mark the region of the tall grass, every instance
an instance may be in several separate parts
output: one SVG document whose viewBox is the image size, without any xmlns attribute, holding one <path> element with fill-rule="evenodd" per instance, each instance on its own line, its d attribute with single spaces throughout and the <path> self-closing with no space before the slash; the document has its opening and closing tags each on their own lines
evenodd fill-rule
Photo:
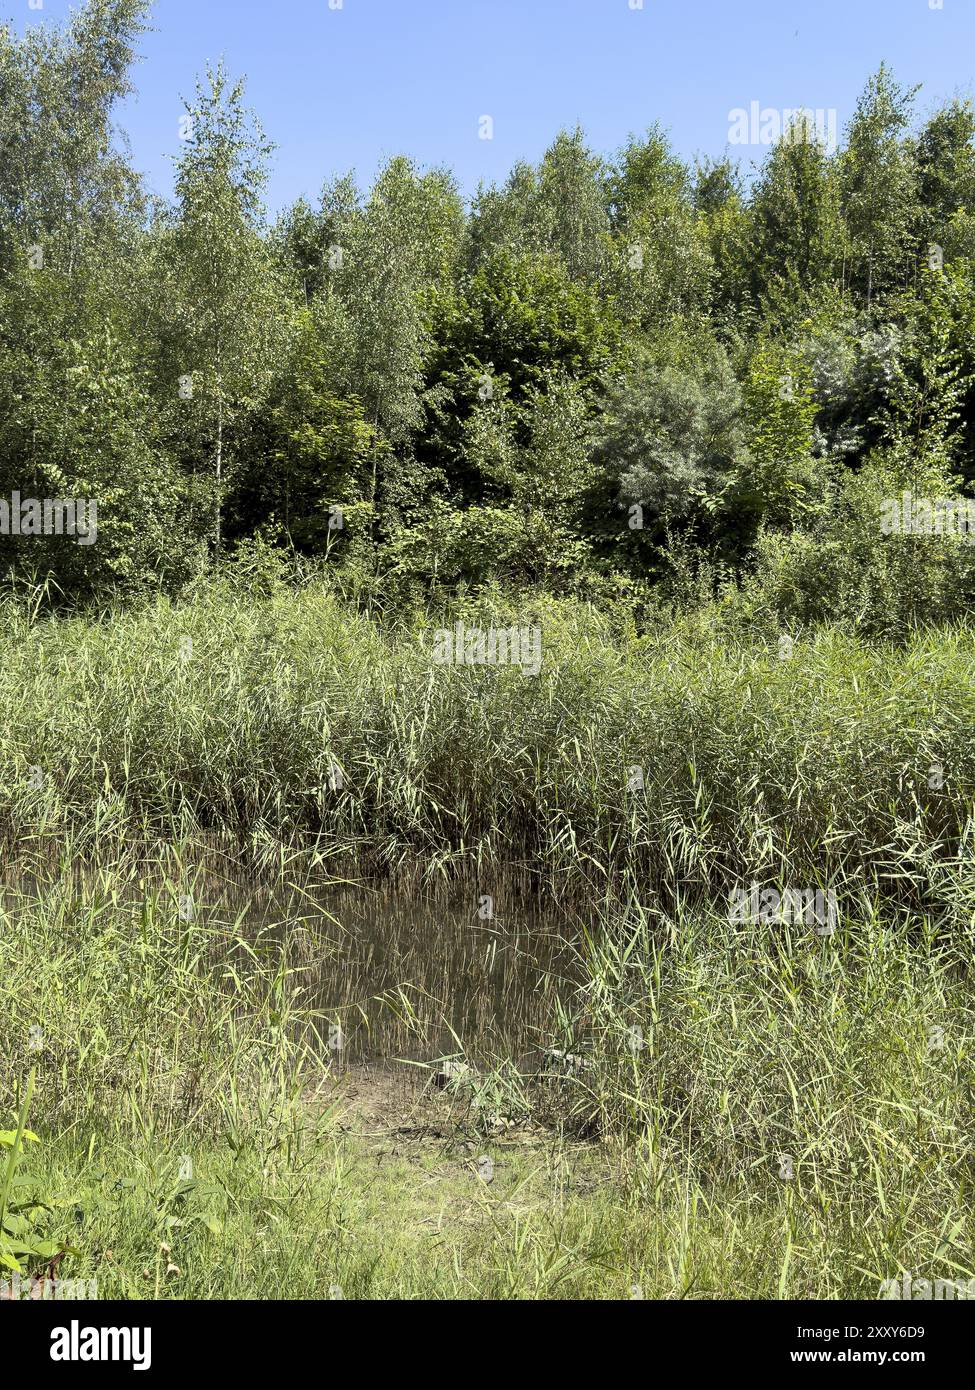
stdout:
<svg viewBox="0 0 975 1390">
<path fill-rule="evenodd" d="M 95 843 L 200 831 L 223 836 L 256 861 L 298 842 L 361 870 L 438 876 L 519 870 L 540 887 L 587 893 L 628 876 L 674 905 L 693 893 L 714 898 L 744 879 L 832 885 L 855 897 L 878 893 L 916 907 L 942 901 L 945 867 L 968 859 L 975 783 L 975 645 L 969 632 L 932 631 L 903 648 L 876 647 L 830 629 L 797 637 L 791 658 L 783 661 L 776 638 L 743 640 L 676 621 L 638 637 L 628 623 L 585 606 L 545 600 L 520 617 L 543 627 L 543 667 L 536 678 L 514 667 L 438 666 L 431 658 L 433 620 L 382 628 L 319 589 L 277 590 L 259 598 L 218 586 L 178 608 L 163 601 L 103 620 L 35 618 L 21 607 L 5 609 L 6 659 L 0 672 L 0 823 L 9 848 L 34 849 L 67 831 Z M 510 623 L 512 611 L 460 610 L 468 621 Z"/>
<path fill-rule="evenodd" d="M 910 920 L 875 911 L 828 937 L 771 923 L 737 927 L 721 915 L 686 915 L 676 922 L 632 903 L 629 912 L 584 941 L 586 968 L 576 1043 L 589 1065 L 573 1085 L 576 1118 L 627 1139 L 631 1179 L 646 1203 L 664 1210 L 680 1201 L 750 1227 L 749 1216 L 777 1213 L 778 1229 L 768 1245 L 769 1269 L 788 1296 L 877 1296 L 879 1281 L 909 1270 L 917 1277 L 968 1279 L 975 1275 L 975 1229 L 970 1196 L 975 1173 L 973 937 L 926 918 Z"/>
<path fill-rule="evenodd" d="M 631 1297 L 869 1297 L 906 1269 L 917 1279 L 975 1278 L 975 1231 L 970 1200 L 974 1135 L 972 939 L 953 924 L 873 914 L 826 938 L 769 925 L 734 929 L 722 915 L 683 914 L 678 922 L 636 901 L 581 936 L 575 986 L 562 985 L 563 1021 L 552 1037 L 583 1065 L 529 1075 L 482 1066 L 467 1088 L 479 1103 L 458 1129 L 411 1155 L 402 1134 L 349 1134 L 324 1030 L 333 1013 L 313 1008 L 306 985 L 318 938 L 307 919 L 276 920 L 262 929 L 204 905 L 185 921 L 177 909 L 186 877 L 155 884 L 109 870 L 51 877 L 5 899 L 0 919 L 0 1042 L 5 1060 L 0 1109 L 13 1109 L 29 1076 L 37 1078 L 29 1122 L 42 1140 L 23 1156 L 25 1191 L 38 1201 L 37 1243 L 70 1250 L 58 1277 L 98 1280 L 101 1297 Z M 508 1138 L 503 1119 L 518 1110 L 545 1120 L 545 1139 Z M 477 1153 L 492 1155 L 499 1175 L 486 1189 L 473 1169 Z"/>
<path fill-rule="evenodd" d="M 0 673 L 0 810 L 9 868 L 0 908 L 0 1107 L 13 1112 L 34 1074 L 30 1123 L 41 1139 L 21 1159 L 40 1196 L 35 1240 L 78 1249 L 65 1266 L 122 1296 L 521 1297 L 874 1296 L 885 1278 L 975 1278 L 971 1201 L 973 1141 L 973 640 L 966 631 L 921 633 L 906 648 L 871 646 L 837 630 L 799 634 L 786 660 L 774 632 L 740 638 L 696 620 L 672 620 L 638 636 L 627 616 L 545 599 L 518 617 L 543 626 L 542 672 L 433 663 L 430 629 L 451 619 L 508 625 L 516 615 L 500 601 L 389 625 L 359 615 L 321 589 L 252 593 L 222 584 L 177 607 L 162 601 L 99 620 L 43 618 L 27 606 L 6 609 L 7 658 Z M 408 1161 L 337 1121 L 329 1025 L 396 1010 L 396 1027 L 368 1036 L 430 1040 L 452 1023 L 449 992 L 482 981 L 473 1037 L 458 1038 L 476 1069 L 455 1091 L 472 1102 L 467 1128 Z M 395 921 L 386 934 L 386 960 L 411 979 L 385 978 L 378 999 L 364 985 L 374 946 L 326 910 L 323 884 L 380 872 L 438 887 L 455 878 L 506 906 L 528 885 L 547 897 L 566 937 L 533 954 L 528 915 L 500 911 L 477 940 L 458 928 L 456 960 L 442 961 L 449 933 Z M 783 923 L 729 921 L 727 892 L 747 884 L 836 890 L 841 912 L 833 935 Z M 512 1001 L 538 1015 L 563 1062 L 517 1069 L 511 1049 L 491 1068 L 482 1055 L 511 1022 L 494 1018 Z M 233 895 L 250 880 L 295 884 L 284 909 L 255 916 Z M 546 1128 L 543 1148 L 501 1142 L 507 1120 L 530 1114 Z M 471 1167 L 482 1147 L 498 1157 L 500 1178 L 486 1189 Z M 523 950 L 534 974 L 514 969 Z"/>
</svg>

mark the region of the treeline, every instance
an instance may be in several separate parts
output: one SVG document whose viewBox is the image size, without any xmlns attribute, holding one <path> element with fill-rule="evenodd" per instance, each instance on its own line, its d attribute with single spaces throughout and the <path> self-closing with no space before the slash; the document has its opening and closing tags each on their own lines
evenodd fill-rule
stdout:
<svg viewBox="0 0 975 1390">
<path fill-rule="evenodd" d="M 0 536 L 3 569 L 50 579 L 72 601 L 182 584 L 254 539 L 331 565 L 356 589 L 406 596 L 493 582 L 601 597 L 661 585 L 735 590 L 798 618 L 845 614 L 881 629 L 968 609 L 969 548 L 953 538 L 893 542 L 877 522 L 882 501 L 903 491 L 940 496 L 975 478 L 975 110 L 956 99 L 918 120 L 916 97 L 883 66 L 869 80 L 835 152 L 798 122 L 769 151 L 751 183 L 730 159 L 685 165 L 656 126 L 608 160 L 589 150 L 580 131 L 559 134 L 538 165 L 518 164 L 503 187 L 482 189 L 467 208 L 450 173 L 391 159 L 367 193 L 345 176 L 269 223 L 261 199 L 271 149 L 238 84 L 220 69 L 207 73 L 181 123 L 171 206 L 146 194 L 113 128 L 145 18 L 146 0 L 91 0 L 66 29 L 0 34 L 0 497 L 97 498 L 98 543 L 78 546 L 70 535 Z"/>
</svg>

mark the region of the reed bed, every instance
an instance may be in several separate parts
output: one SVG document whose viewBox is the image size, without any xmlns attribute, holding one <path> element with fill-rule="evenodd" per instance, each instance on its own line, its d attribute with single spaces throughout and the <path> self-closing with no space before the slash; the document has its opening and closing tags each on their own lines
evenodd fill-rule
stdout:
<svg viewBox="0 0 975 1390">
<path fill-rule="evenodd" d="M 513 1068 L 503 1052 L 492 1063 L 475 1028 L 456 1099 L 469 1102 L 460 1127 L 409 1157 L 402 1136 L 384 1147 L 350 1132 L 341 1099 L 344 1062 L 328 1045 L 334 1026 L 368 1020 L 380 1039 L 384 1011 L 435 1060 L 439 1029 L 410 989 L 340 1002 L 356 950 L 322 958 L 343 913 L 231 914 L 195 884 L 197 909 L 184 921 L 185 874 L 140 883 L 130 874 L 85 870 L 6 893 L 0 913 L 0 1039 L 5 1060 L 1 1106 L 13 1110 L 33 1077 L 30 1123 L 41 1140 L 24 1155 L 21 1178 L 38 1202 L 32 1225 L 63 1255 L 59 1277 L 98 1280 L 100 1297 L 614 1297 L 877 1297 L 882 1281 L 902 1276 L 961 1281 L 974 1277 L 972 938 L 954 923 L 882 915 L 849 921 L 829 939 L 776 927 L 734 928 L 723 915 L 684 914 L 676 921 L 637 900 L 574 935 L 574 978 L 559 978 L 547 1039 L 579 1064 Z M 431 927 L 413 943 L 412 968 L 443 953 L 443 936 Z M 486 1189 L 472 1166 L 477 1153 L 493 1156 L 499 1177 Z M 432 1073 L 401 1062 L 420 1087 Z M 331 979 L 336 1001 L 326 1008 L 321 980 Z M 519 997 L 518 1008 L 539 1022 L 542 1011 Z"/>
<path fill-rule="evenodd" d="M 629 879 L 673 907 L 695 893 L 711 901 L 747 880 L 830 885 L 849 901 L 881 896 L 914 908 L 944 906 L 953 868 L 969 858 L 975 781 L 975 646 L 967 630 L 921 632 L 905 647 L 876 646 L 831 628 L 797 635 L 787 660 L 775 635 L 740 637 L 704 622 L 668 621 L 639 636 L 628 616 L 549 599 L 519 610 L 485 603 L 385 624 L 360 615 L 322 588 L 275 589 L 259 596 L 217 585 L 180 607 L 163 600 L 101 620 L 38 618 L 21 605 L 6 612 L 7 658 L 0 673 L 0 825 L 10 854 L 37 853 L 70 830 L 79 848 L 192 835 L 221 838 L 236 858 L 260 868 L 295 846 L 351 873 L 433 882 L 463 879 L 489 893 L 493 875 L 586 902 Z M 543 661 L 537 677 L 514 666 L 442 665 L 432 660 L 432 634 L 459 614 L 469 624 L 535 623 L 541 629 Z"/>
<path fill-rule="evenodd" d="M 8 656 L 0 675 L 0 807 L 7 854 L 0 914 L 0 1107 L 18 1116 L 29 1089 L 32 1131 L 17 1170 L 30 1201 L 3 1240 L 58 1250 L 61 1275 L 98 1279 L 102 1297 L 876 1297 L 884 1279 L 975 1279 L 972 1191 L 975 872 L 971 862 L 974 645 L 967 631 L 920 632 L 906 647 L 871 646 L 837 629 L 799 634 L 787 659 L 775 633 L 736 633 L 715 614 L 636 629 L 629 614 L 546 600 L 518 610 L 490 601 L 389 622 L 358 614 L 324 589 L 248 591 L 221 583 L 178 607 L 162 601 L 96 620 L 8 609 Z M 346 1065 L 372 1055 L 424 1088 L 445 1053 L 459 1064 L 448 1089 L 465 1116 L 458 1130 L 408 1157 L 349 1126 L 337 1102 Z M 432 662 L 430 632 L 461 614 L 467 624 L 538 623 L 545 653 L 540 672 Z M 799 921 L 731 920 L 728 893 L 747 884 L 835 891 L 840 910 L 828 932 Z M 479 1152 L 495 1156 L 499 1177 L 487 1187 L 471 1165 Z"/>
</svg>

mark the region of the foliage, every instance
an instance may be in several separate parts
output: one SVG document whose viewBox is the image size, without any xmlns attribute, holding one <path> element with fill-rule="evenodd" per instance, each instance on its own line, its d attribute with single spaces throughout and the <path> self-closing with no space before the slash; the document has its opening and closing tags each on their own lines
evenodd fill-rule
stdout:
<svg viewBox="0 0 975 1390">
<path fill-rule="evenodd" d="M 484 187 L 466 210 L 451 174 L 392 157 L 365 191 L 347 174 L 268 221 L 261 201 L 271 146 L 224 68 L 209 69 L 183 117 L 172 205 L 146 196 L 112 127 L 145 20 L 141 0 L 92 0 L 66 27 L 0 37 L 0 264 L 0 496 L 90 496 L 98 503 L 98 543 L 85 547 L 62 535 L 0 537 L 3 564 L 17 576 L 36 575 L 63 605 L 158 589 L 177 594 L 226 549 L 268 542 L 324 562 L 368 602 L 410 604 L 447 589 L 511 582 L 585 594 L 633 592 L 667 578 L 696 546 L 695 571 L 731 565 L 741 582 L 815 545 L 815 531 L 846 526 L 850 479 L 881 449 L 913 453 L 912 471 L 964 489 L 975 475 L 975 232 L 975 116 L 969 103 L 953 98 L 914 126 L 914 95 L 883 65 L 869 80 L 839 149 L 828 149 L 801 113 L 771 149 L 750 188 L 729 159 L 687 167 L 656 124 L 608 158 L 591 150 L 581 130 L 561 131 L 536 165 L 520 162 L 502 187 Z M 871 583 L 866 573 L 847 582 L 827 563 L 835 604 Z M 872 548 L 862 534 L 847 560 Z M 821 609 L 822 574 L 809 597 Z"/>
</svg>

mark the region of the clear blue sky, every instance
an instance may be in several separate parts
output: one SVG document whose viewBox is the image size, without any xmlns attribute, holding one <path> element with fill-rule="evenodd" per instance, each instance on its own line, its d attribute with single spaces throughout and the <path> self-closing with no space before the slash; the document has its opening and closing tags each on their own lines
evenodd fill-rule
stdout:
<svg viewBox="0 0 975 1390">
<path fill-rule="evenodd" d="M 643 0 L 643 10 L 629 7 L 638 0 L 345 0 L 334 10 L 327 0 L 157 0 L 134 78 L 138 92 L 121 113 L 137 165 L 155 192 L 169 193 L 182 96 L 192 94 L 196 73 L 223 55 L 232 73 L 246 75 L 248 98 L 277 147 L 267 201 L 276 210 L 303 192 L 314 200 L 325 178 L 352 168 L 367 183 L 382 159 L 397 153 L 453 168 L 466 195 L 482 180 L 501 181 L 517 158 L 537 159 L 560 128 L 581 123 L 595 149 L 606 154 L 657 119 L 665 124 L 682 155 L 721 154 L 727 146 L 730 110 L 758 101 L 765 107 L 836 108 L 841 131 L 868 74 L 885 58 L 903 83 L 922 83 L 920 110 L 956 93 L 970 94 L 975 76 L 975 0 L 944 0 L 940 11 L 924 0 Z M 43 10 L 31 11 L 26 0 L 6 0 L 15 26 L 63 19 L 68 0 L 43 0 Z M 485 114 L 494 120 L 494 139 L 478 139 L 478 120 Z M 738 150 L 745 162 L 762 156 L 761 149 Z"/>
</svg>

